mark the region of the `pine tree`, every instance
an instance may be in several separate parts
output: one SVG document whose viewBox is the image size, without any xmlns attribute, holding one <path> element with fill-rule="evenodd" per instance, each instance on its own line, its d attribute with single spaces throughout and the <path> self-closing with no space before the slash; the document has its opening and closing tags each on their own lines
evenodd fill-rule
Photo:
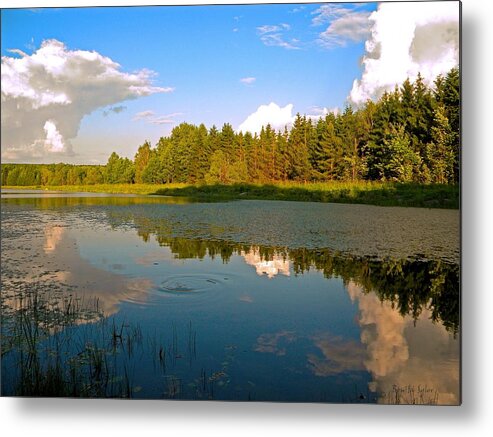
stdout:
<svg viewBox="0 0 493 437">
<path fill-rule="evenodd" d="M 342 159 L 339 164 L 340 169 L 339 176 L 342 180 L 354 180 L 358 179 L 361 173 L 360 164 L 360 154 L 358 132 L 357 118 L 351 107 L 346 107 L 345 111 L 338 119 L 339 123 L 337 124 L 338 130 L 338 135 L 342 142 Z"/>
<path fill-rule="evenodd" d="M 290 134 L 288 142 L 288 154 L 291 173 L 287 176 L 291 179 L 299 181 L 306 181 L 310 179 L 311 173 L 311 168 L 309 160 L 308 144 L 309 134 L 306 117 L 303 117 L 298 113 L 295 118 Z"/>
<path fill-rule="evenodd" d="M 235 138 L 235 134 L 231 124 L 225 123 L 222 128 L 220 135 L 220 148 L 224 153 L 227 159 L 233 158 L 234 152 Z"/>
<path fill-rule="evenodd" d="M 412 117 L 410 119 L 412 123 L 408 132 L 410 135 L 413 147 L 415 152 L 423 156 L 425 147 L 431 140 L 431 128 L 433 120 L 434 105 L 431 91 L 424 83 L 422 76 L 419 73 L 414 85 L 414 105 Z"/>
<path fill-rule="evenodd" d="M 460 76 L 458 67 L 449 71 L 445 77 L 441 76 L 438 77 L 435 82 L 435 98 L 438 104 L 444 105 L 445 115 L 448 120 L 451 132 L 451 142 L 454 155 L 454 175 L 453 180 L 455 184 L 459 181 L 460 153 Z"/>
<path fill-rule="evenodd" d="M 446 114 L 445 108 L 441 103 L 435 110 L 433 127 L 432 128 L 432 141 L 427 144 L 426 153 L 426 163 L 429 170 L 432 182 L 439 183 L 454 183 L 454 166 L 455 162 L 454 143 L 454 137 L 453 132 Z"/>
<path fill-rule="evenodd" d="M 276 140 L 276 146 L 278 153 L 276 174 L 280 180 L 285 181 L 288 179 L 289 169 L 288 144 L 289 131 L 286 126 L 283 133 L 278 132 Z"/>
<path fill-rule="evenodd" d="M 207 173 L 210 166 L 210 158 L 212 154 L 209 140 L 208 135 L 208 131 L 204 124 L 200 124 L 196 132 L 195 140 L 194 145 L 192 156 L 195 165 L 193 170 L 194 182 L 200 181 L 204 181 L 206 172 Z"/>
<path fill-rule="evenodd" d="M 328 126 L 323 118 L 319 118 L 317 122 L 315 130 L 316 132 L 316 141 L 313 142 L 310 150 L 310 154 L 309 158 L 312 169 L 312 178 L 316 180 L 321 180 L 326 179 L 326 169 L 328 156 L 329 142 Z"/>
<path fill-rule="evenodd" d="M 276 160 L 277 158 L 276 135 L 270 124 L 268 124 L 264 127 L 262 127 L 259 138 L 258 158 L 257 162 L 258 174 L 258 179 L 264 182 L 275 180 Z"/>
</svg>

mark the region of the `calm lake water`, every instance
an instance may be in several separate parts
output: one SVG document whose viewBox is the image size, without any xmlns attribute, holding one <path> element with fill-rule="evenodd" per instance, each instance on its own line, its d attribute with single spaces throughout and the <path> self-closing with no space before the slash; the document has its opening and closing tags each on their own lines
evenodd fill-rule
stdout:
<svg viewBox="0 0 493 437">
<path fill-rule="evenodd" d="M 192 202 L 187 199 L 3 190 L 1 207 L 2 307 L 2 395 L 72 396 L 318 402 L 459 404 L 460 398 L 459 252 L 459 211 L 274 201 Z"/>
</svg>

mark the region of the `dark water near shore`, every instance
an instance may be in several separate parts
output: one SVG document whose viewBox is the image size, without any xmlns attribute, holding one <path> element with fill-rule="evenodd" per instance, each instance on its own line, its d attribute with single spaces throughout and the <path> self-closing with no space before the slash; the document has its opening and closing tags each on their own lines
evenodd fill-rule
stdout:
<svg viewBox="0 0 493 437">
<path fill-rule="evenodd" d="M 203 203 L 173 198 L 14 192 L 2 195 L 2 395 L 25 394 L 37 390 L 44 395 L 61 386 L 67 395 L 192 399 L 457 404 L 459 400 L 459 211 L 273 201 L 245 201 Z"/>
</svg>

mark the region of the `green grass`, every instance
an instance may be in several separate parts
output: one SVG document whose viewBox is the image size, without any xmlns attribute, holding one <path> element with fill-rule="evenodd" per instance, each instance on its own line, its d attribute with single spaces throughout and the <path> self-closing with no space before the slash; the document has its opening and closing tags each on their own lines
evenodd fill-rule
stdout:
<svg viewBox="0 0 493 437">
<path fill-rule="evenodd" d="M 93 185 L 72 185 L 50 186 L 4 186 L 1 188 L 10 189 L 17 189 L 21 190 L 26 189 L 32 189 L 49 190 L 69 192 L 91 192 L 100 193 L 123 194 L 131 194 L 144 195 L 155 194 L 157 189 L 167 187 L 179 188 L 186 187 L 188 184 L 170 184 L 166 185 L 146 184 L 97 184 Z"/>
<path fill-rule="evenodd" d="M 350 182 L 334 182 L 319 183 L 298 183 L 292 182 L 268 184 L 250 184 L 244 183 L 227 185 L 219 184 L 212 185 L 172 184 L 162 185 L 140 184 L 110 184 L 43 187 L 45 189 L 75 192 L 101 192 L 123 194 L 139 194 L 143 195 L 156 194 L 166 196 L 175 196 L 192 198 L 206 201 L 243 199 L 280 200 L 322 202 L 351 203 L 375 205 L 459 209 L 459 185 L 454 185 L 397 183 L 389 182 L 368 182 L 364 181 Z M 5 187 L 22 189 L 42 187 Z"/>
</svg>

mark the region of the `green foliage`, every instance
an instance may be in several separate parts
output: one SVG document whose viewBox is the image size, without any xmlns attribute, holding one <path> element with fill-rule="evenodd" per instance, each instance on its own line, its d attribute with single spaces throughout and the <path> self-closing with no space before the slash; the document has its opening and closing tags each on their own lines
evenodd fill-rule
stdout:
<svg viewBox="0 0 493 437">
<path fill-rule="evenodd" d="M 139 147 L 134 159 L 135 171 L 135 183 L 143 183 L 143 173 L 149 163 L 152 153 L 151 149 L 151 145 L 149 141 L 146 141 L 143 145 Z"/>
<path fill-rule="evenodd" d="M 206 183 L 210 184 L 219 183 L 225 183 L 229 182 L 229 162 L 225 154 L 222 150 L 218 150 L 212 155 L 210 168 L 208 173 L 206 174 L 205 179 Z"/>
<path fill-rule="evenodd" d="M 244 161 L 237 161 L 231 162 L 222 150 L 217 150 L 213 155 L 211 159 L 211 163 L 209 171 L 205 176 L 205 182 L 208 184 L 215 184 L 219 183 L 223 184 L 243 182 L 247 181 L 248 177 L 248 172 L 246 164 Z"/>
<path fill-rule="evenodd" d="M 107 183 L 134 183 L 135 177 L 135 165 L 130 159 L 126 158 L 122 158 L 117 155 L 114 151 L 109 158 L 105 168 L 104 181 Z M 68 185 L 74 185 L 69 183 L 68 183 Z"/>
<path fill-rule="evenodd" d="M 456 167 L 455 144 L 456 138 L 446 115 L 446 111 L 444 106 L 440 104 L 435 110 L 434 115 L 433 123 L 431 131 L 431 141 L 426 145 L 425 156 L 426 162 L 430 172 L 431 179 L 439 183 L 445 183 L 455 178 L 455 165 Z"/>
<path fill-rule="evenodd" d="M 405 131 L 404 126 L 395 127 L 391 126 L 390 131 L 387 137 L 383 142 L 387 150 L 388 161 L 383 163 L 382 173 L 385 175 L 386 179 L 403 182 L 411 182 L 415 179 L 415 174 L 419 171 L 421 160 L 420 156 L 414 152 L 411 146 L 411 142 L 408 135 Z"/>
<path fill-rule="evenodd" d="M 104 167 L 92 165 L 73 165 L 61 164 L 2 164 L 1 181 L 3 186 L 29 186 L 34 187 L 60 185 L 90 185 L 99 184 L 104 181 Z"/>
<path fill-rule="evenodd" d="M 460 139 L 460 76 L 458 68 L 453 68 L 445 77 L 439 76 L 435 82 L 435 99 L 438 103 L 443 105 L 445 116 L 449 122 L 451 137 L 451 147 L 453 151 L 454 167 L 454 172 L 453 179 L 456 183 L 459 179 L 459 169 L 460 165 L 459 161 Z"/>
</svg>

